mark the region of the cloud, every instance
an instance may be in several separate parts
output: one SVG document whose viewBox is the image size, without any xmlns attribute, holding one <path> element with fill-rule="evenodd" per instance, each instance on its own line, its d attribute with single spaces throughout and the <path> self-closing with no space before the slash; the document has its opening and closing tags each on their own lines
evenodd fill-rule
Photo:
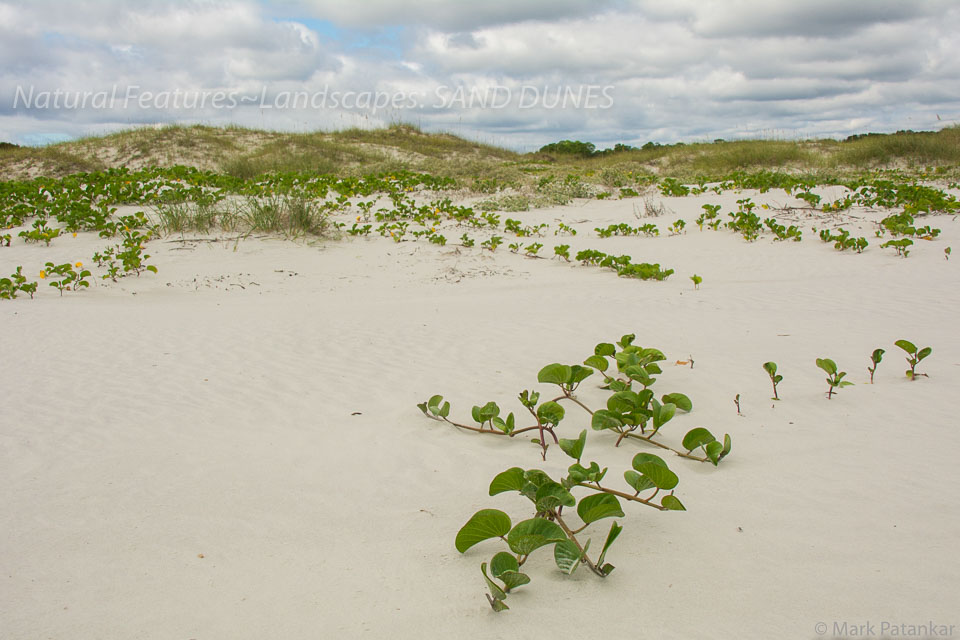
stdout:
<svg viewBox="0 0 960 640">
<path fill-rule="evenodd" d="M 938 0 L 905 3 L 875 0 L 789 2 L 752 0 L 655 2 L 648 0 L 489 2 L 468 4 L 452 0 L 343 2 L 295 0 L 157 0 L 135 4 L 111 0 L 65 3 L 42 0 L 17 4 L 0 2 L 0 138 L 24 141 L 46 135 L 82 135 L 131 124 L 179 121 L 289 129 L 370 125 L 400 120 L 416 121 L 429 130 L 451 130 L 518 148 L 534 148 L 558 138 L 580 138 L 604 145 L 765 135 L 796 136 L 845 135 L 862 131 L 930 128 L 960 120 L 960 7 Z M 17 87 L 45 91 L 128 91 L 132 85 L 138 94 L 229 92 L 235 103 L 226 108 L 209 105 L 173 108 L 158 101 L 100 109 L 13 109 Z M 611 104 L 553 106 L 548 98 L 558 91 L 580 91 L 591 86 L 612 96 Z M 509 94 L 511 100 L 494 108 L 489 102 L 447 99 L 454 92 Z M 289 98 L 298 94 L 327 97 L 321 107 Z M 532 90 L 541 96 L 530 105 L 521 102 Z"/>
<path fill-rule="evenodd" d="M 375 28 L 387 25 L 410 25 L 450 31 L 461 31 L 533 20 L 542 21 L 555 21 L 592 15 L 608 9 L 630 5 L 624 0 L 593 0 L 587 3 L 580 0 L 485 0 L 481 2 L 462 2 L 458 0 L 370 0 L 347 3 L 337 0 L 283 0 L 270 3 L 274 10 L 324 19 L 353 28 Z"/>
</svg>

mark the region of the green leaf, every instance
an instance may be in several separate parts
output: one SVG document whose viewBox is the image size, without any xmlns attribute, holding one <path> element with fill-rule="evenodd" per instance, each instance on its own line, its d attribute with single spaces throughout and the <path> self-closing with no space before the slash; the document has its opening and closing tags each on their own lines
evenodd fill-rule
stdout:
<svg viewBox="0 0 960 640">
<path fill-rule="evenodd" d="M 601 357 L 614 356 L 616 352 L 616 349 L 614 345 L 610 343 L 600 343 L 595 346 L 594 354 Z"/>
<path fill-rule="evenodd" d="M 624 477 L 627 483 L 638 493 L 654 488 L 655 486 L 649 478 L 633 470 L 628 470 L 624 472 Z"/>
<path fill-rule="evenodd" d="M 543 367 L 538 374 L 538 382 L 543 383 L 563 385 L 569 383 L 572 377 L 572 371 L 571 366 L 555 363 Z"/>
<path fill-rule="evenodd" d="M 557 425 L 563 418 L 565 414 L 565 411 L 561 405 L 553 401 L 549 401 L 540 405 L 537 409 L 537 416 L 542 423 Z"/>
<path fill-rule="evenodd" d="M 444 402 L 442 406 L 439 411 L 438 415 L 442 418 L 446 418 L 450 412 L 451 406 L 449 402 Z"/>
<path fill-rule="evenodd" d="M 623 373 L 633 380 L 641 383 L 644 387 L 651 386 L 655 381 L 655 379 L 651 377 L 644 367 L 637 365 L 630 365 L 623 368 Z"/>
<path fill-rule="evenodd" d="M 879 363 L 882 361 L 882 357 L 885 353 L 885 349 L 879 348 L 874 350 L 871 356 L 871 361 L 875 363 Z"/>
<path fill-rule="evenodd" d="M 628 414 L 642 407 L 638 393 L 629 390 L 625 390 L 614 393 L 607 400 L 607 407 L 610 412 L 616 414 Z"/>
<path fill-rule="evenodd" d="M 623 528 L 618 523 L 613 522 L 597 562 L 597 566 L 602 566 L 604 561 L 605 555 L 615 540 L 616 540 Z M 609 573 L 609 571 L 605 571 L 605 575 Z M 610 571 L 614 568 L 611 566 Z"/>
<path fill-rule="evenodd" d="M 671 494 L 662 497 L 661 504 L 665 509 L 670 510 L 684 511 L 686 510 L 684 506 L 678 498 Z"/>
<path fill-rule="evenodd" d="M 517 571 L 506 571 L 499 577 L 504 583 L 506 592 L 508 593 L 520 586 L 527 584 L 531 581 L 528 575 Z"/>
<path fill-rule="evenodd" d="M 553 482 L 553 480 L 544 472 L 538 469 L 530 469 L 524 472 L 525 480 L 538 488 L 546 483 Z"/>
<path fill-rule="evenodd" d="M 487 403 L 482 407 L 474 406 L 471 413 L 474 420 L 482 425 L 485 422 L 499 415 L 500 409 L 496 403 L 491 401 Z"/>
<path fill-rule="evenodd" d="M 538 511 L 546 511 L 555 509 L 560 506 L 573 507 L 576 503 L 576 499 L 561 484 L 551 481 L 540 486 L 535 495 L 535 503 Z"/>
<path fill-rule="evenodd" d="M 623 517 L 624 513 L 616 496 L 610 494 L 599 493 L 582 498 L 577 506 L 577 512 L 583 522 L 588 524 L 607 517 Z"/>
<path fill-rule="evenodd" d="M 727 456 L 731 451 L 732 447 L 732 443 L 731 438 L 729 434 L 725 434 L 724 439 L 724 444 L 721 453 L 720 457 L 721 459 Z"/>
<path fill-rule="evenodd" d="M 584 360 L 584 364 L 600 371 L 605 372 L 609 366 L 609 361 L 604 357 L 597 355 L 593 355 Z"/>
<path fill-rule="evenodd" d="M 506 594 L 501 587 L 491 580 L 487 573 L 487 565 L 485 562 L 481 564 L 481 568 L 484 578 L 492 597 L 488 596 L 492 606 L 496 612 L 509 607 L 501 602 L 506 598 Z M 503 607 L 498 609 L 494 602 L 500 603 Z"/>
<path fill-rule="evenodd" d="M 653 348 L 645 348 L 641 350 L 639 354 L 642 359 L 648 362 L 657 361 L 661 361 L 666 360 L 666 356 L 659 349 Z"/>
<path fill-rule="evenodd" d="M 518 467 L 514 467 L 498 474 L 491 482 L 489 489 L 489 495 L 492 496 L 505 492 L 512 491 L 521 491 L 526 481 L 524 470 Z"/>
<path fill-rule="evenodd" d="M 510 434 L 515 430 L 515 418 L 512 412 L 507 416 L 506 422 L 498 417 L 494 417 L 490 420 L 493 426 L 505 433 Z"/>
<path fill-rule="evenodd" d="M 492 559 L 490 563 L 490 573 L 496 578 L 500 578 L 505 571 L 519 571 L 519 564 L 515 556 L 507 552 L 498 552 Z"/>
<path fill-rule="evenodd" d="M 926 347 L 917 352 L 917 359 L 918 361 L 922 360 L 932 354 L 932 347 Z"/>
<path fill-rule="evenodd" d="M 716 439 L 710 431 L 702 427 L 696 427 L 688 432 L 684 437 L 682 443 L 683 446 L 688 452 L 715 441 Z"/>
<path fill-rule="evenodd" d="M 717 466 L 719 462 L 721 453 L 723 449 L 723 445 L 720 442 L 714 441 L 709 443 L 704 447 L 707 456 L 714 465 Z"/>
<path fill-rule="evenodd" d="M 589 468 L 585 468 L 577 462 L 568 468 L 569 479 L 575 483 L 592 482 L 599 482 L 606 475 L 607 467 L 601 470 L 599 466 L 596 462 L 591 462 Z"/>
<path fill-rule="evenodd" d="M 591 426 L 593 430 L 619 429 L 623 424 L 623 422 L 611 412 L 607 410 L 600 409 L 595 412 L 591 420 Z"/>
<path fill-rule="evenodd" d="M 625 348 L 631 345 L 636 338 L 635 334 L 627 334 L 622 336 L 618 344 L 622 347 L 620 348 Z"/>
<path fill-rule="evenodd" d="M 634 366 L 638 366 L 640 362 L 640 358 L 634 351 L 623 351 L 615 354 L 614 356 L 620 370 L 624 370 L 628 367 Z"/>
<path fill-rule="evenodd" d="M 678 477 L 670 470 L 665 465 L 652 462 L 646 462 L 638 464 L 634 463 L 634 468 L 649 479 L 658 488 L 662 490 L 670 490 L 676 487 L 679 481 Z"/>
<path fill-rule="evenodd" d="M 776 375 L 777 369 L 777 363 L 770 361 L 772 362 L 767 362 L 763 364 L 763 369 L 772 377 Z"/>
<path fill-rule="evenodd" d="M 565 575 L 572 575 L 579 565 L 584 554 L 589 547 L 589 539 L 583 554 L 573 541 L 568 539 L 557 543 L 554 548 L 554 555 L 555 561 L 558 567 Z"/>
<path fill-rule="evenodd" d="M 579 461 L 582 456 L 585 447 L 586 435 L 586 430 L 582 430 L 578 438 L 576 439 L 559 439 L 559 446 L 563 452 L 575 460 Z"/>
<path fill-rule="evenodd" d="M 830 375 L 833 375 L 837 373 L 837 367 L 836 363 L 832 360 L 828 358 L 816 358 L 816 365 Z"/>
<path fill-rule="evenodd" d="M 519 523 L 511 529 L 507 535 L 507 542 L 513 552 L 518 554 L 527 555 L 538 548 L 549 544 L 559 542 L 568 538 L 557 524 L 543 518 L 533 518 Z"/>
<path fill-rule="evenodd" d="M 658 430 L 667 422 L 674 417 L 676 410 L 676 404 L 668 403 L 662 405 L 655 400 L 653 400 L 653 413 L 652 413 L 654 429 Z"/>
<path fill-rule="evenodd" d="M 614 391 L 618 391 L 627 390 L 629 387 L 629 385 L 619 380 L 610 379 L 608 384 L 608 388 Z"/>
<path fill-rule="evenodd" d="M 593 370 L 579 365 L 573 365 L 569 368 L 571 369 L 570 386 L 577 385 L 588 377 L 593 374 Z"/>
<path fill-rule="evenodd" d="M 494 509 L 486 509 L 476 512 L 457 534 L 455 544 L 458 551 L 462 553 L 478 543 L 488 539 L 506 535 L 511 529 L 511 521 L 507 513 Z"/>
<path fill-rule="evenodd" d="M 917 352 L 917 348 L 912 342 L 905 340 L 896 340 L 895 345 L 897 346 L 909 354 L 913 354 Z"/>
<path fill-rule="evenodd" d="M 676 408 L 689 413 L 693 407 L 692 402 L 684 393 L 671 393 L 663 396 L 662 400 L 664 404 L 670 403 L 676 406 Z"/>
<path fill-rule="evenodd" d="M 633 469 L 638 469 L 637 465 L 645 464 L 649 463 L 658 464 L 663 467 L 667 467 L 666 462 L 660 457 L 654 454 L 648 453 L 639 453 L 634 456 L 632 463 Z"/>
</svg>

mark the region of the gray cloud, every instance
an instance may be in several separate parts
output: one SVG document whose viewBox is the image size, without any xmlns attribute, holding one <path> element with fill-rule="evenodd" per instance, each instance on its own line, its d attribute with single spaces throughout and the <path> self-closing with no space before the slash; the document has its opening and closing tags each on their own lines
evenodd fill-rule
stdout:
<svg viewBox="0 0 960 640">
<path fill-rule="evenodd" d="M 492 2 L 469 5 L 451 0 L 410 3 L 382 0 L 350 4 L 332 1 L 236 2 L 168 0 L 132 4 L 113 0 L 86 3 L 0 2 L 0 138 L 23 142 L 38 134 L 79 135 L 132 124 L 180 121 L 290 129 L 371 125 L 400 120 L 416 121 L 429 130 L 447 130 L 518 148 L 533 148 L 557 138 L 586 138 L 600 145 L 769 135 L 788 136 L 846 135 L 867 130 L 924 129 L 960 120 L 960 7 L 937 0 L 906 3 L 881 0 L 778 2 L 755 0 L 654 2 L 650 0 Z M 13 109 L 17 89 L 99 91 L 116 86 L 154 92 L 232 92 L 239 100 L 229 108 L 171 108 L 153 103 L 145 107 L 100 109 Z M 543 101 L 524 107 L 517 103 L 522 91 L 612 86 L 610 108 L 546 108 Z M 297 92 L 330 95 L 347 91 L 417 99 L 373 109 L 362 106 L 278 106 L 272 102 Z M 459 87 L 467 94 L 498 87 L 514 98 L 504 107 L 438 100 Z M 238 98 L 267 96 L 267 106 Z M 316 20 L 334 27 L 324 32 Z"/>
</svg>

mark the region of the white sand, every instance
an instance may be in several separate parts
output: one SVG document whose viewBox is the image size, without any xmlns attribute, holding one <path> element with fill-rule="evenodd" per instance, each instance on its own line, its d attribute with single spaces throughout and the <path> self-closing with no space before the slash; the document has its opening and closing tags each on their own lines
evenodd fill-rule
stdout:
<svg viewBox="0 0 960 640">
<path fill-rule="evenodd" d="M 683 237 L 597 239 L 593 227 L 629 221 L 637 201 L 593 202 L 508 216 L 551 223 L 544 253 L 561 243 L 625 254 L 678 270 L 664 284 L 619 279 L 611 271 L 470 249 L 364 239 L 315 244 L 253 239 L 234 243 L 150 243 L 160 273 L 61 297 L 44 284 L 36 300 L 0 301 L 3 406 L 0 412 L 0 507 L 4 520 L 0 557 L 0 638 L 437 638 L 564 637 L 817 638 L 817 622 L 873 623 L 958 625 L 959 433 L 953 401 L 960 382 L 960 256 L 946 262 L 943 247 L 960 245 L 960 225 L 947 216 L 923 220 L 944 231 L 936 242 L 920 242 L 906 261 L 878 248 L 867 220 L 860 229 L 873 243 L 864 255 L 837 252 L 806 229 L 803 243 L 746 242 L 729 232 L 699 232 L 693 222 L 704 202 L 722 202 L 726 213 L 738 197 L 782 204 L 782 191 L 665 200 L 689 224 Z M 663 428 L 673 444 L 693 425 L 733 435 L 734 451 L 719 469 L 669 456 L 687 513 L 662 513 L 625 503 L 624 532 L 607 557 L 618 569 L 604 581 L 583 570 L 566 579 L 543 548 L 526 566 L 534 581 L 508 598 L 511 611 L 495 615 L 486 603 L 479 565 L 502 547 L 489 541 L 461 555 L 452 546 L 457 529 L 479 508 L 503 508 L 517 521 L 530 516 L 526 500 L 514 495 L 486 496 L 489 479 L 509 466 L 540 467 L 559 475 L 571 461 L 553 448 L 544 465 L 532 444 L 464 433 L 424 418 L 414 404 L 442 392 L 465 422 L 471 406 L 493 400 L 517 412 L 516 392 L 536 386 L 536 371 L 549 362 L 579 363 L 597 344 L 631 332 L 670 358 L 656 390 L 687 392 L 696 406 Z M 61 237 L 49 249 L 16 243 L 0 250 L 2 274 L 22 263 L 28 272 L 52 257 L 86 261 L 103 240 Z M 607 466 L 614 485 L 642 446 L 590 431 L 585 459 Z M 907 382 L 896 338 L 935 349 L 920 367 L 930 378 Z M 856 384 L 829 401 L 816 357 L 832 357 Z M 761 363 L 775 359 L 785 378 L 775 405 Z M 868 356 L 876 346 L 888 349 L 873 386 L 866 385 Z M 560 434 L 572 437 L 590 422 L 571 405 Z M 604 400 L 593 378 L 579 395 L 594 407 Z M 552 236 L 557 221 L 578 222 L 576 238 Z M 598 546 L 610 525 L 603 520 L 589 530 Z M 698 292 L 687 277 L 695 272 L 705 279 Z M 737 416 L 732 399 L 739 392 L 745 415 Z M 693 355 L 695 369 L 671 365 Z M 656 218 L 664 237 L 671 218 Z M 463 230 L 443 229 L 453 243 Z M 877 220 L 882 213 L 853 212 Z"/>
</svg>

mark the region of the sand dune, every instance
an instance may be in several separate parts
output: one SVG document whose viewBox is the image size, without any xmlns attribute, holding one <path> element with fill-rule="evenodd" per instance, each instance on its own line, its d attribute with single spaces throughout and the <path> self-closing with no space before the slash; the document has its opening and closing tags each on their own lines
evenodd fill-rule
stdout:
<svg viewBox="0 0 960 640">
<path fill-rule="evenodd" d="M 863 255 L 835 251 L 809 231 L 823 221 L 805 217 L 802 243 L 747 242 L 728 232 L 699 231 L 690 222 L 707 200 L 730 206 L 741 196 L 778 206 L 786 195 L 749 193 L 663 200 L 674 214 L 654 219 L 663 233 L 673 217 L 687 218 L 687 233 L 672 237 L 598 239 L 591 229 L 614 222 L 636 223 L 632 201 L 593 201 L 513 215 L 529 222 L 570 223 L 581 233 L 542 242 L 624 253 L 677 270 L 662 284 L 622 279 L 607 270 L 472 248 L 365 239 L 300 243 L 266 238 L 213 242 L 154 241 L 150 246 L 160 272 L 58 298 L 54 291 L 0 306 L 3 345 L 0 479 L 5 536 L 0 549 L 3 638 L 246 638 L 579 636 L 683 638 L 817 637 L 817 622 L 957 624 L 955 544 L 960 532 L 956 454 L 960 444 L 951 398 L 960 381 L 960 340 L 956 328 L 960 260 L 944 260 L 943 247 L 960 243 L 960 225 L 948 216 L 928 219 L 944 233 L 903 260 L 873 244 Z M 441 392 L 465 421 L 472 405 L 494 400 L 517 412 L 516 392 L 536 386 L 536 372 L 548 362 L 581 362 L 597 344 L 627 333 L 669 357 L 658 391 L 683 391 L 696 406 L 663 429 L 672 444 L 697 424 L 733 436 L 734 452 L 717 468 L 669 456 L 686 513 L 627 507 L 623 533 L 608 558 L 618 569 L 605 581 L 584 572 L 560 576 L 547 550 L 527 564 L 533 583 L 510 596 L 511 611 L 494 615 L 485 600 L 479 565 L 500 548 L 491 542 L 458 554 L 454 534 L 476 510 L 492 506 L 528 518 L 526 501 L 512 495 L 486 496 L 490 478 L 511 465 L 562 473 L 570 461 L 553 449 L 543 464 L 533 444 L 460 432 L 422 416 L 414 404 Z M 32 264 L 55 253 L 67 261 L 91 255 L 97 240 L 80 235 L 42 249 L 21 244 L 0 250 L 3 265 Z M 614 484 L 642 446 L 590 431 L 586 457 L 609 467 Z M 921 367 L 930 377 L 910 383 L 894 341 L 903 337 L 934 348 Z M 829 401 L 816 357 L 832 357 L 856 384 Z M 868 236 L 883 212 L 853 210 L 844 226 Z M 761 363 L 775 359 L 785 378 L 775 404 Z M 876 346 L 888 349 L 873 386 L 866 384 L 868 356 Z M 573 407 L 559 430 L 570 438 L 590 423 Z M 579 395 L 597 406 L 605 397 L 591 378 Z M 695 272 L 705 279 L 697 291 L 687 277 Z M 694 369 L 671 363 L 693 356 Z"/>
</svg>

